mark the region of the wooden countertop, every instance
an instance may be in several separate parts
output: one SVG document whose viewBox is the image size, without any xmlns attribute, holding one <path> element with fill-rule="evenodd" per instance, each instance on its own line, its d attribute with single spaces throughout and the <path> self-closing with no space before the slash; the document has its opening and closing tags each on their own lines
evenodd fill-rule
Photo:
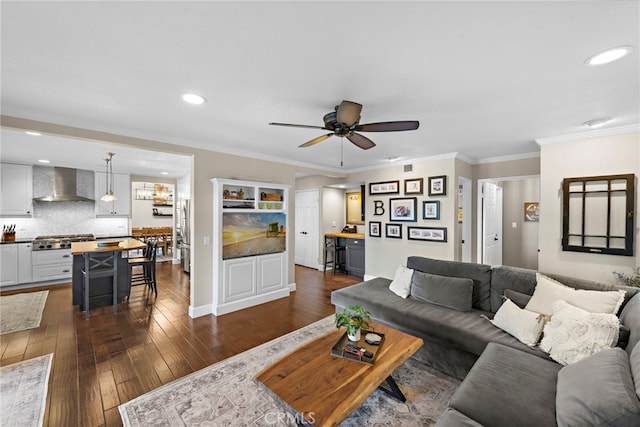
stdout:
<svg viewBox="0 0 640 427">
<path fill-rule="evenodd" d="M 332 233 L 325 233 L 325 236 L 328 237 L 349 238 L 347 239 L 365 239 L 365 234 L 361 233 L 349 233 L 336 232 Z"/>
<path fill-rule="evenodd" d="M 98 241 L 74 242 L 71 243 L 71 251 L 72 255 L 80 255 L 84 253 L 119 251 L 124 251 L 140 249 L 147 247 L 145 243 L 135 239 L 114 239 L 112 240 L 120 242 L 117 246 L 97 247 Z M 110 240 L 100 240 L 100 243 L 103 243 Z"/>
</svg>

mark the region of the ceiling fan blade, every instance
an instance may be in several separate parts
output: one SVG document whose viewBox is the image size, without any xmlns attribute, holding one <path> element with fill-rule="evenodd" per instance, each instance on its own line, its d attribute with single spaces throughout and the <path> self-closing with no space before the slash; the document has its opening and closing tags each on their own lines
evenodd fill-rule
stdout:
<svg viewBox="0 0 640 427">
<path fill-rule="evenodd" d="M 373 148 L 376 144 L 365 136 L 355 133 L 351 133 L 346 136 L 348 140 L 358 147 L 366 150 L 367 149 Z"/>
<path fill-rule="evenodd" d="M 325 129 L 325 127 L 309 125 L 293 124 L 272 122 L 268 124 L 271 125 L 278 126 L 293 127 L 302 128 L 321 129 Z"/>
<path fill-rule="evenodd" d="M 362 105 L 354 102 L 348 101 L 343 100 L 339 106 L 337 110 L 337 121 L 339 124 L 343 124 L 347 127 L 351 127 L 359 121 L 362 108 Z"/>
<path fill-rule="evenodd" d="M 328 134 L 322 135 L 311 140 L 305 143 L 300 145 L 299 148 L 302 148 L 311 146 L 321 142 L 325 140 L 334 135 L 334 133 L 330 133 Z"/>
<path fill-rule="evenodd" d="M 419 121 L 394 121 L 390 122 L 384 122 L 364 124 L 355 126 L 354 130 L 358 131 L 369 132 L 386 132 L 401 131 L 414 130 L 419 127 Z"/>
</svg>

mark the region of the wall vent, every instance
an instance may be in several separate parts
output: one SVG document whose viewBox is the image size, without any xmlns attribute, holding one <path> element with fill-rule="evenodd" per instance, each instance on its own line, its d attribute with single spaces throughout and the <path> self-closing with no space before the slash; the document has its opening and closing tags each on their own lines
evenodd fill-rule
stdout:
<svg viewBox="0 0 640 427">
<path fill-rule="evenodd" d="M 405 173 L 410 172 L 412 172 L 413 168 L 413 165 L 411 164 L 406 164 L 408 165 L 404 165 L 404 171 Z"/>
</svg>

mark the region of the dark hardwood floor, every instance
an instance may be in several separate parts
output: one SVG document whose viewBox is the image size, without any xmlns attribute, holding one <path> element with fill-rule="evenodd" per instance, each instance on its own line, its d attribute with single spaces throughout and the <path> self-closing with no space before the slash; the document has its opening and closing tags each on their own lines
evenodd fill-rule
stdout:
<svg viewBox="0 0 640 427">
<path fill-rule="evenodd" d="M 209 315 L 194 319 L 188 317 L 189 295 L 188 275 L 184 274 L 179 265 L 158 264 L 158 297 L 149 299 L 144 286 L 134 287 L 129 302 L 120 305 L 116 316 L 110 306 L 93 310 L 89 320 L 71 304 L 71 284 L 50 287 L 40 327 L 33 329 L 0 336 L 0 365 L 6 365 L 50 353 L 54 353 L 44 426 L 121 426 L 118 405 L 176 379 L 330 315 L 335 311 L 330 302 L 331 291 L 360 282 L 359 278 L 296 266 L 297 290 L 289 297 L 218 317 Z M 27 292 L 44 289 L 35 287 Z M 8 295 L 16 292 L 3 292 Z"/>
</svg>

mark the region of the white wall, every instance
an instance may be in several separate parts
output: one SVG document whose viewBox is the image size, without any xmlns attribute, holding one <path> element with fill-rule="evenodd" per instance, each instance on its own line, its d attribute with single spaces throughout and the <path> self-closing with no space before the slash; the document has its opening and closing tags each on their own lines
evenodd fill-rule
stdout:
<svg viewBox="0 0 640 427">
<path fill-rule="evenodd" d="M 540 192 L 540 178 L 535 178 L 502 181 L 499 183 L 503 189 L 503 265 L 532 269 L 538 270 L 538 244 L 539 222 L 524 221 L 524 202 L 539 202 Z"/>
<path fill-rule="evenodd" d="M 349 175 L 348 182 L 366 182 L 365 211 L 366 255 L 365 272 L 366 276 L 378 276 L 392 278 L 398 265 L 406 265 L 407 256 L 424 256 L 432 258 L 450 260 L 455 259 L 455 226 L 457 222 L 456 198 L 456 161 L 454 156 L 443 158 L 436 158 L 413 163 L 413 171 L 404 173 L 404 165 L 400 164 L 382 169 L 360 172 Z M 424 177 L 424 191 L 422 195 L 416 195 L 418 205 L 416 222 L 391 222 L 389 216 L 389 199 L 399 197 L 415 197 L 412 195 L 404 196 L 404 179 L 412 179 Z M 407 226 L 423 226 L 446 227 L 448 231 L 448 239 L 447 243 L 407 240 Z M 386 181 L 400 180 L 400 194 L 394 195 L 369 195 L 369 183 Z M 447 175 L 447 196 L 428 197 L 428 176 Z M 422 220 L 422 203 L 426 200 L 440 200 L 440 220 Z M 402 239 L 385 238 L 385 223 L 402 224 Z M 380 221 L 382 225 L 382 238 L 368 237 L 368 225 L 370 221 Z M 376 200 L 383 201 L 385 210 L 381 216 L 374 215 L 374 204 Z"/>
<path fill-rule="evenodd" d="M 615 282 L 613 271 L 630 271 L 637 264 L 638 254 L 638 231 L 636 227 L 635 246 L 636 256 L 632 257 L 563 251 L 561 246 L 562 228 L 562 181 L 565 178 L 633 173 L 637 176 L 640 171 L 640 133 L 628 133 L 619 135 L 596 137 L 572 141 L 546 144 L 541 146 L 541 189 L 540 212 L 540 242 L 539 269 L 544 272 L 550 272 L 602 282 L 607 283 Z M 638 212 L 638 198 L 636 189 L 636 212 Z"/>
</svg>

